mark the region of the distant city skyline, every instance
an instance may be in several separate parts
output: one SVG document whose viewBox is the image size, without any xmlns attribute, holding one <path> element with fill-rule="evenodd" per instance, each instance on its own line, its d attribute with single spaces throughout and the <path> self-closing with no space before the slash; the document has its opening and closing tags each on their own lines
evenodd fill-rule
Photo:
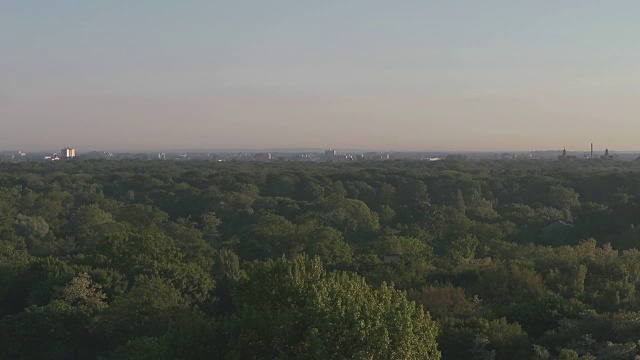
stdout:
<svg viewBox="0 0 640 360">
<path fill-rule="evenodd" d="M 520 153 L 549 152 L 564 152 L 574 154 L 589 154 L 591 149 L 569 149 L 565 148 L 547 149 L 505 149 L 483 150 L 451 150 L 429 149 L 429 148 L 414 150 L 390 149 L 378 149 L 356 148 L 351 147 L 343 148 L 248 148 L 170 148 L 156 147 L 154 148 L 124 148 L 120 149 L 108 148 L 92 148 L 80 149 L 72 148 L 74 154 L 83 154 L 93 152 L 129 152 L 152 153 L 158 152 L 189 153 L 232 153 L 236 152 L 255 153 L 271 152 L 284 153 L 322 153 L 331 150 L 337 153 L 362 153 L 366 152 L 409 153 L 499 153 L 505 152 Z M 54 148 L 21 148 L 0 148 L 0 152 L 31 152 L 38 153 L 43 152 L 64 153 L 66 149 L 58 150 Z M 607 151 L 614 153 L 640 153 L 640 150 L 618 150 L 607 147 L 601 148 L 594 147 L 593 152 L 595 154 L 605 153 Z"/>
<path fill-rule="evenodd" d="M 36 0 L 0 3 L 0 150 L 53 150 L 72 145 L 79 153 L 92 150 L 209 149 L 339 148 L 397 151 L 529 151 L 566 148 L 570 151 L 586 151 L 592 141 L 598 151 L 639 151 L 640 79 L 640 24 L 637 20 L 640 3 L 632 1 L 609 3 L 540 0 L 536 2 L 407 0 L 398 2 L 370 0 L 307 2 L 280 0 L 266 2 L 254 0 L 228 1 L 170 0 L 57 2 Z"/>
<path fill-rule="evenodd" d="M 135 151 L 89 151 L 76 153 L 76 149 L 66 147 L 58 152 L 36 151 L 0 151 L 0 162 L 52 162 L 65 161 L 77 158 L 81 160 L 123 160 L 127 159 L 150 160 L 187 161 L 191 160 L 216 162 L 235 161 L 250 161 L 269 162 L 273 161 L 314 162 L 339 162 L 386 161 L 405 160 L 414 161 L 435 162 L 443 160 L 461 160 L 478 161 L 487 160 L 510 161 L 518 160 L 574 162 L 611 160 L 625 162 L 640 160 L 640 152 L 636 152 L 592 151 L 578 151 L 572 152 L 564 150 L 518 151 L 406 151 L 377 151 L 350 149 L 246 149 L 177 150 L 162 149 Z"/>
<path fill-rule="evenodd" d="M 85 148 L 77 147 L 73 149 L 78 154 L 82 154 L 92 152 L 138 152 L 142 153 L 167 152 L 200 152 L 223 153 L 239 152 L 256 153 L 267 152 L 290 153 L 302 153 L 306 152 L 321 153 L 330 148 L 328 147 L 274 147 L 256 148 L 258 147 L 234 148 L 204 148 L 190 147 L 174 148 L 158 146 L 159 147 L 135 148 L 126 147 L 118 148 L 111 147 L 99 148 L 91 147 Z M 585 147 L 579 148 L 572 148 L 564 147 L 544 149 L 488 149 L 484 150 L 472 149 L 453 149 L 449 150 L 432 148 L 414 149 L 372 148 L 364 148 L 348 147 L 342 148 L 332 147 L 331 149 L 343 153 L 383 152 L 430 153 L 493 153 L 510 152 L 514 153 L 545 152 L 561 152 L 565 149 L 567 153 L 576 154 L 590 154 L 590 149 Z M 51 147 L 0 147 L 0 152 L 14 152 L 18 151 L 29 152 L 59 153 L 61 150 L 57 149 L 58 145 Z M 607 146 L 603 147 L 595 146 L 593 152 L 596 154 L 605 153 L 606 150 L 613 153 L 640 153 L 640 149 L 622 150 Z"/>
</svg>

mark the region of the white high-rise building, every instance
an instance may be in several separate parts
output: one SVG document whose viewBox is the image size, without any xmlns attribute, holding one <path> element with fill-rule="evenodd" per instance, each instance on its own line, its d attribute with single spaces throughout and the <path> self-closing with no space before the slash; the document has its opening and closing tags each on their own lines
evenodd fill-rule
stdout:
<svg viewBox="0 0 640 360">
<path fill-rule="evenodd" d="M 67 147 L 67 148 L 62 149 L 59 155 L 60 158 L 63 159 L 70 159 L 75 157 L 76 155 L 75 150 L 76 149 Z"/>
</svg>

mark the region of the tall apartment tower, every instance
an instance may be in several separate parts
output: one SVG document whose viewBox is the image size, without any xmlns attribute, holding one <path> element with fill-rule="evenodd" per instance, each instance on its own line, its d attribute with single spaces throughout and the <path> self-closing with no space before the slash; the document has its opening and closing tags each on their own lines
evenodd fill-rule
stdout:
<svg viewBox="0 0 640 360">
<path fill-rule="evenodd" d="M 62 149 L 59 155 L 60 158 L 63 159 L 70 159 L 75 157 L 76 155 L 75 148 L 71 148 L 67 147 L 67 148 Z"/>
<path fill-rule="evenodd" d="M 335 157 L 337 153 L 336 150 L 332 149 L 329 149 L 325 150 L 325 157 L 330 158 Z"/>
</svg>

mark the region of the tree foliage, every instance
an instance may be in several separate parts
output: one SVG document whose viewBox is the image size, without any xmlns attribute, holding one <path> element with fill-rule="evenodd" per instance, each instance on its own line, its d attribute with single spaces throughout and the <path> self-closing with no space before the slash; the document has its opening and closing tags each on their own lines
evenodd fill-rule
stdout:
<svg viewBox="0 0 640 360">
<path fill-rule="evenodd" d="M 239 359 L 263 358 L 408 359 L 416 358 L 523 359 L 599 358 L 631 359 L 639 355 L 640 237 L 640 163 L 605 161 L 548 162 L 542 161 L 468 161 L 460 156 L 439 162 L 402 161 L 333 163 L 97 160 L 45 163 L 0 163 L 0 358 L 103 359 L 214 358 Z"/>
</svg>

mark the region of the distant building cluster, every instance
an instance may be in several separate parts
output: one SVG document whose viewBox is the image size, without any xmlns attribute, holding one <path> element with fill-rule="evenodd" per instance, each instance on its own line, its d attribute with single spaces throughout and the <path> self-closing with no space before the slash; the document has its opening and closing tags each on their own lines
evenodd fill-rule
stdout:
<svg viewBox="0 0 640 360">
<path fill-rule="evenodd" d="M 331 149 L 327 149 L 326 151 L 325 149 L 325 158 L 330 159 L 331 159 L 336 156 L 337 156 L 337 154 L 336 150 Z"/>
<path fill-rule="evenodd" d="M 254 160 L 259 161 L 267 161 L 272 160 L 272 154 L 270 153 L 258 153 L 254 155 Z"/>
<path fill-rule="evenodd" d="M 49 161 L 55 161 L 71 159 L 76 157 L 76 149 L 67 147 L 60 150 L 60 153 L 54 153 L 50 155 L 46 155 L 44 156 L 44 160 Z"/>
<path fill-rule="evenodd" d="M 610 154 L 609 155 L 609 151 L 608 148 L 607 148 L 604 155 L 600 156 L 600 158 L 606 160 L 610 160 L 614 158 L 614 156 Z"/>
<path fill-rule="evenodd" d="M 567 148 L 563 149 L 563 150 L 562 154 L 558 156 L 558 160 L 562 160 L 566 161 L 569 160 L 573 160 L 577 159 L 577 156 L 573 156 L 567 155 L 567 153 L 566 149 Z"/>
<path fill-rule="evenodd" d="M 77 155 L 76 148 L 66 147 L 61 149 L 59 153 L 12 151 L 0 151 L 0 161 L 20 162 L 31 161 L 53 161 L 68 160 L 76 158 L 85 159 L 108 159 L 112 160 L 127 159 L 182 161 L 189 160 L 200 160 L 220 162 L 229 161 L 259 161 L 263 162 L 280 161 L 307 162 L 339 162 L 384 161 L 394 159 L 417 160 L 427 162 L 450 161 L 474 161 L 485 160 L 516 161 L 532 159 L 545 160 L 571 161 L 585 159 L 592 159 L 626 161 L 640 161 L 639 153 L 623 152 L 611 153 L 608 148 L 603 152 L 595 153 L 592 144 L 590 151 L 569 151 L 565 148 L 560 152 L 556 150 L 546 150 L 515 152 L 471 152 L 421 151 L 367 152 L 331 149 L 299 150 L 221 151 L 216 153 L 203 151 L 183 152 L 129 152 L 115 153 L 96 150 L 87 152 Z"/>
<path fill-rule="evenodd" d="M 568 155 L 565 147 L 561 155 L 558 155 L 558 160 L 563 161 L 568 161 L 577 160 L 579 156 L 572 155 Z M 609 153 L 609 149 L 606 147 L 604 154 L 599 156 L 598 158 L 604 160 L 611 160 L 616 159 L 614 155 Z M 595 159 L 593 143 L 591 143 L 590 153 L 585 153 L 582 157 L 585 159 Z"/>
<path fill-rule="evenodd" d="M 62 159 L 71 159 L 76 157 L 76 150 L 75 148 L 71 148 L 67 147 L 62 149 L 61 150 L 59 156 Z"/>
<path fill-rule="evenodd" d="M 340 153 L 333 149 L 327 149 L 324 153 L 324 161 L 341 162 L 356 161 L 389 160 L 391 157 L 391 155 L 387 153 L 383 154 L 372 152 L 355 154 L 351 153 Z"/>
</svg>

